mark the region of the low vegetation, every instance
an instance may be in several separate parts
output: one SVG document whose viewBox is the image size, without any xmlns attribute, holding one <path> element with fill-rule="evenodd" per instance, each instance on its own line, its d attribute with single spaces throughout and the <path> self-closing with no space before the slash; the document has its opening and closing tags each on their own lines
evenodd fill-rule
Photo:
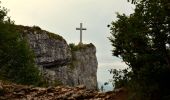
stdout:
<svg viewBox="0 0 170 100">
<path fill-rule="evenodd" d="M 88 44 L 81 44 L 75 45 L 74 43 L 70 43 L 72 44 L 69 44 L 70 49 L 71 47 L 72 56 L 72 60 L 70 64 L 70 68 L 72 71 L 75 67 L 76 63 L 78 63 L 77 59 L 75 57 L 74 52 L 76 51 L 80 51 L 87 48 L 91 47 L 95 47 L 94 46 L 92 43 Z"/>
<path fill-rule="evenodd" d="M 62 36 L 61 36 L 57 34 L 56 34 L 43 30 L 38 26 L 29 27 L 29 26 L 16 25 L 17 30 L 19 33 L 23 33 L 24 36 L 25 34 L 24 33 L 28 34 L 30 32 L 34 34 L 41 34 L 45 32 L 49 37 L 50 39 L 63 40 L 65 41 Z M 23 31 L 26 30 L 26 32 Z"/>
<path fill-rule="evenodd" d="M 69 46 L 71 49 L 71 51 L 75 51 L 85 49 L 90 47 L 94 47 L 94 45 L 92 43 L 88 44 L 81 44 L 75 45 L 74 43 L 70 43 Z"/>
<path fill-rule="evenodd" d="M 33 85 L 37 85 L 42 84 L 41 76 L 38 69 L 35 64 L 34 59 L 34 55 L 27 42 L 27 41 L 22 39 L 21 36 L 17 30 L 14 23 L 7 15 L 7 9 L 0 6 L 0 79 L 21 84 Z"/>
<path fill-rule="evenodd" d="M 65 41 L 61 35 L 60 37 L 60 35 L 48 32 L 47 33 L 50 39 L 63 40 Z"/>
</svg>

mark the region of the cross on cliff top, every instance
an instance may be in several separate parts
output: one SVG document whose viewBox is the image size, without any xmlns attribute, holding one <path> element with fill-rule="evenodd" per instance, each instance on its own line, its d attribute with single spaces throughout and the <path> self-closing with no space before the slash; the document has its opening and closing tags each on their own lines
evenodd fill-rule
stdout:
<svg viewBox="0 0 170 100">
<path fill-rule="evenodd" d="M 83 28 L 83 24 L 81 22 L 80 24 L 80 28 L 76 28 L 76 30 L 80 30 L 80 43 L 78 44 L 82 44 L 82 31 L 87 29 L 85 28 Z"/>
</svg>

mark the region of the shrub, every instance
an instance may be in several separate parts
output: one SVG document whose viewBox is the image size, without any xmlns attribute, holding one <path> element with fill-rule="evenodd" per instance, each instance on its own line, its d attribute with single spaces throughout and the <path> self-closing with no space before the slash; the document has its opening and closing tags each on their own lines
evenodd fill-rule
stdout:
<svg viewBox="0 0 170 100">
<path fill-rule="evenodd" d="M 40 80 L 41 82 L 41 77 L 38 69 L 35 65 L 33 52 L 31 50 L 26 40 L 24 40 L 21 38 L 21 34 L 19 34 L 14 24 L 7 15 L 7 9 L 0 7 L 0 79 L 18 83 L 22 84 L 35 85 L 39 84 Z"/>
</svg>

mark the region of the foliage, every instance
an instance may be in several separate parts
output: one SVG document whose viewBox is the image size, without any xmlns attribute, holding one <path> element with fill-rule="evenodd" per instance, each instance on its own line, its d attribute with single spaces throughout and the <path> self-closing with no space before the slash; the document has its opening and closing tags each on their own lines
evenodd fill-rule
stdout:
<svg viewBox="0 0 170 100">
<path fill-rule="evenodd" d="M 128 0 L 126 1 L 133 3 L 131 4 L 135 4 L 140 3 L 138 2 L 142 0 Z"/>
<path fill-rule="evenodd" d="M 77 64 L 77 59 L 76 59 L 74 54 L 72 53 L 75 51 L 79 50 L 79 47 L 74 44 L 75 43 L 70 43 L 69 46 L 71 49 L 72 57 L 70 65 L 70 69 L 73 70 L 74 70 L 75 66 L 76 62 Z"/>
<path fill-rule="evenodd" d="M 88 48 L 89 47 L 94 47 L 94 45 L 92 43 L 88 44 L 81 44 L 75 45 L 74 43 L 70 43 L 69 46 L 71 49 L 71 51 L 75 51 Z"/>
<path fill-rule="evenodd" d="M 133 97 L 138 97 L 142 99 L 149 100 L 168 100 L 170 95 L 170 78 L 167 76 L 170 76 L 170 11 L 169 13 L 170 7 L 170 0 L 142 0 L 136 4 L 135 12 L 129 16 L 117 14 L 118 21 L 112 22 L 110 28 L 111 32 L 111 36 L 108 38 L 111 42 L 113 47 L 114 47 L 112 51 L 114 56 L 122 58 L 124 62 L 128 65 L 131 70 L 129 75 L 126 76 L 129 79 L 127 84 L 130 88 L 133 93 Z M 123 79 L 118 78 L 117 83 Z"/>
<path fill-rule="evenodd" d="M 61 36 L 57 34 L 56 34 L 43 30 L 38 26 L 33 26 L 32 28 L 28 27 L 27 28 L 31 29 L 32 32 L 37 32 L 37 34 L 45 33 L 42 31 L 45 31 L 48 35 L 50 39 L 63 40 L 65 41 L 62 36 Z"/>
<path fill-rule="evenodd" d="M 61 35 L 60 37 L 60 35 L 48 32 L 47 32 L 50 39 L 63 40 L 65 41 Z"/>
<path fill-rule="evenodd" d="M 83 50 L 87 48 L 94 47 L 94 45 L 92 43 L 88 44 L 81 44 L 75 45 L 74 43 L 70 43 L 69 46 L 71 48 L 72 58 L 70 65 L 70 69 L 72 70 L 76 67 L 75 66 L 78 62 L 76 58 L 74 53 L 76 52 L 74 51 L 78 51 Z"/>
<path fill-rule="evenodd" d="M 16 31 L 16 28 L 13 21 L 11 21 L 9 17 L 7 15 L 7 9 L 1 7 L 0 10 L 0 79 L 6 80 L 22 84 L 26 84 L 30 85 L 30 84 L 34 85 L 38 85 L 41 80 L 41 76 L 40 76 L 38 68 L 35 65 L 34 61 L 34 57 L 33 53 L 30 49 L 29 46 L 26 41 L 22 39 L 20 34 Z"/>
<path fill-rule="evenodd" d="M 49 37 L 50 39 L 61 40 L 61 41 L 64 40 L 66 42 L 63 38 L 63 37 L 57 34 L 52 33 L 41 29 L 39 26 L 35 26 L 35 24 L 33 27 L 18 25 L 16 25 L 17 31 L 21 32 L 21 34 L 22 32 L 24 36 L 25 34 L 24 33 L 28 34 L 27 33 L 27 31 L 32 33 L 37 34 L 46 33 Z M 26 32 L 23 31 L 27 30 L 26 31 Z"/>
<path fill-rule="evenodd" d="M 118 89 L 117 88 L 125 87 L 128 83 L 130 79 L 129 75 L 130 77 L 131 73 L 129 70 L 129 69 L 120 70 L 114 69 L 110 69 L 112 70 L 109 70 L 112 75 L 113 73 L 113 80 L 110 81 L 114 83 L 114 85 L 113 83 L 114 88 Z"/>
<path fill-rule="evenodd" d="M 54 86 L 58 86 L 63 85 L 62 81 L 60 80 L 55 80 L 54 83 L 53 87 Z"/>
</svg>

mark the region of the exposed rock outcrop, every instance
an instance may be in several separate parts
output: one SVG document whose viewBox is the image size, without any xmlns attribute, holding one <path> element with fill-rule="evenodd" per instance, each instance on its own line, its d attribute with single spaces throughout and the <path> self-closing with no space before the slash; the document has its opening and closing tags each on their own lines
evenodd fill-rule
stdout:
<svg viewBox="0 0 170 100">
<path fill-rule="evenodd" d="M 45 88 L 35 87 L 21 85 L 11 84 L 1 83 L 0 81 L 0 100 L 127 100 L 127 92 L 128 91 L 124 90 L 118 92 L 114 92 L 114 91 L 104 93 L 93 90 L 87 90 L 84 85 L 83 87 L 82 85 L 75 87 L 61 86 Z"/>
<path fill-rule="evenodd" d="M 96 55 L 95 56 L 96 52 L 96 49 L 94 45 L 92 44 L 90 44 L 84 45 L 83 44 L 81 45 L 76 46 L 70 49 L 72 49 L 72 63 L 71 67 L 74 67 L 71 69 L 73 69 L 71 74 L 72 78 L 74 81 L 74 85 L 85 84 L 88 89 L 96 89 L 97 87 L 97 76 L 96 78 L 97 72 L 97 64 L 98 66 Z M 74 48 L 78 48 L 79 49 L 74 49 Z"/>
<path fill-rule="evenodd" d="M 35 60 L 39 68 L 46 80 L 50 85 L 56 85 L 60 84 L 72 86 L 76 86 L 82 84 L 84 84 L 87 88 L 88 89 L 97 89 L 97 75 L 96 77 L 97 69 L 97 65 L 96 50 L 95 46 L 93 44 L 83 45 L 77 49 L 70 48 L 70 47 L 67 43 L 61 36 L 42 30 L 38 27 L 33 26 L 35 27 L 18 26 L 18 28 L 21 33 L 23 38 L 27 39 L 31 47 L 35 54 Z"/>
</svg>

